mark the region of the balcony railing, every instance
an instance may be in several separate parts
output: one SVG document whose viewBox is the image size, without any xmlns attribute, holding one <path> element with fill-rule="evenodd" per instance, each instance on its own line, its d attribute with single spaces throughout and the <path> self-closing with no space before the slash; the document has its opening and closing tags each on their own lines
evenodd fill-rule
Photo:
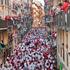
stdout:
<svg viewBox="0 0 70 70">
<path fill-rule="evenodd" d="M 64 28 L 65 26 L 65 13 L 63 11 L 59 12 L 58 15 L 57 13 L 55 17 L 56 21 L 56 24 L 58 28 Z"/>
<path fill-rule="evenodd" d="M 70 30 L 70 6 L 66 14 L 64 11 L 60 11 L 59 13 L 55 15 L 56 23 L 57 27 L 60 29 Z"/>
<path fill-rule="evenodd" d="M 67 13 L 67 26 L 69 30 L 70 27 L 70 6 Z"/>
<path fill-rule="evenodd" d="M 5 23 L 5 21 L 1 19 L 0 20 L 0 30 L 2 28 L 3 29 L 7 28 L 7 25 L 9 24 Z"/>
</svg>

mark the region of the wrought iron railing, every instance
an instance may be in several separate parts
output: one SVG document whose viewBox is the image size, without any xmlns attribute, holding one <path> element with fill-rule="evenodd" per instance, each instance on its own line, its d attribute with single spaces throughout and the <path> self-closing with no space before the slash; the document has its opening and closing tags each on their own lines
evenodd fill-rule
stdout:
<svg viewBox="0 0 70 70">
<path fill-rule="evenodd" d="M 69 6 L 67 13 L 63 12 L 65 11 L 60 11 L 59 13 L 55 15 L 56 23 L 57 27 L 61 29 L 70 30 L 70 8 Z"/>
<path fill-rule="evenodd" d="M 70 25 L 70 6 L 67 13 L 67 26 L 69 29 Z"/>
<path fill-rule="evenodd" d="M 57 13 L 55 17 L 56 21 L 56 24 L 58 28 L 61 28 L 65 26 L 65 13 L 63 11 L 59 12 L 58 15 Z"/>
</svg>

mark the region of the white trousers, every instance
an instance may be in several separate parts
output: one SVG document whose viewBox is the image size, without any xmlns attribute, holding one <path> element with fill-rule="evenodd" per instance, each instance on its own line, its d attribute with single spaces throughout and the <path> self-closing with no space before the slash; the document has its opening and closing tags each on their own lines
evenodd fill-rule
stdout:
<svg viewBox="0 0 70 70">
<path fill-rule="evenodd" d="M 67 14 L 65 14 L 65 21 L 67 24 Z"/>
</svg>

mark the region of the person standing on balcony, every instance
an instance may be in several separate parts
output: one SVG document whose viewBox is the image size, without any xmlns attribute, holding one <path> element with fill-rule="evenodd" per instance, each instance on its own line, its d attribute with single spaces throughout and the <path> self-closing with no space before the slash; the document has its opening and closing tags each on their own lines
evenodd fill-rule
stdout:
<svg viewBox="0 0 70 70">
<path fill-rule="evenodd" d="M 70 4 L 68 0 L 65 0 L 63 3 L 62 8 L 61 6 L 61 10 L 63 10 L 65 14 L 65 21 L 67 24 L 67 15 L 68 9 Z"/>
<path fill-rule="evenodd" d="M 62 8 L 61 6 L 61 10 L 63 10 L 66 14 L 68 10 L 70 4 L 68 0 L 65 0 L 63 3 Z"/>
<path fill-rule="evenodd" d="M 61 11 L 62 3 L 60 3 L 56 6 L 53 6 L 52 9 L 53 10 L 55 14 L 57 14 Z"/>
</svg>

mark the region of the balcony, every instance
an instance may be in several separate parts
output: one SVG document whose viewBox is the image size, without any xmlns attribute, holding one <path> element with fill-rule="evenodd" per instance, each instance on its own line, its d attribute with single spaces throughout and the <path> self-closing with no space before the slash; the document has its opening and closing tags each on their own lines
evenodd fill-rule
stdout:
<svg viewBox="0 0 70 70">
<path fill-rule="evenodd" d="M 60 12 L 57 14 L 56 13 L 55 19 L 57 20 L 55 20 L 57 28 L 60 29 L 65 29 L 65 24 L 66 26 L 65 21 L 65 13 L 62 11 Z"/>
<path fill-rule="evenodd" d="M 10 27 L 13 26 L 13 21 L 9 19 L 7 20 L 8 19 L 4 19 L 6 20 L 0 19 L 0 30 L 7 30 L 9 26 Z"/>
<path fill-rule="evenodd" d="M 0 18 L 0 30 L 6 30 L 7 29 L 7 25 L 4 20 L 1 20 Z"/>
<path fill-rule="evenodd" d="M 62 11 L 57 14 L 56 13 L 55 19 L 56 25 L 58 29 L 68 30 L 69 32 L 70 28 L 70 6 L 67 12 L 68 13 L 64 13 L 64 11 Z"/>
</svg>

